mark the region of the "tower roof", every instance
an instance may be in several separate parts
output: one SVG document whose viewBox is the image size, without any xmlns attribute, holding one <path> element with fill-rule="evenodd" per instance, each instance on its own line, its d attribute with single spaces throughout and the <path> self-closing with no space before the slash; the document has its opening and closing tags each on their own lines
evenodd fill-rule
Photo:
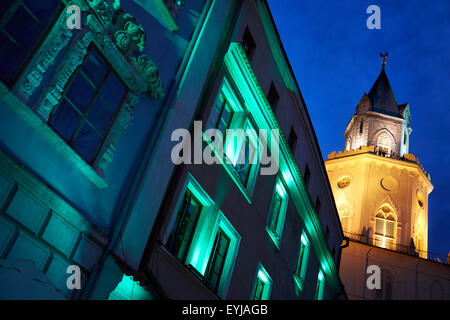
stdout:
<svg viewBox="0 0 450 320">
<path fill-rule="evenodd" d="M 368 96 L 371 102 L 371 111 L 385 114 L 398 117 L 401 117 L 401 111 L 402 106 L 398 105 L 387 76 L 385 70 L 384 65 L 377 79 L 368 94 Z"/>
</svg>

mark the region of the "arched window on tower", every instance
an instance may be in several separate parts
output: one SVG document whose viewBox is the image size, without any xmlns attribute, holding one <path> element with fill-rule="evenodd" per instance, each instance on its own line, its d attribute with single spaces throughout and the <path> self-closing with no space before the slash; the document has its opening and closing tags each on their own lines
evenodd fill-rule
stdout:
<svg viewBox="0 0 450 320">
<path fill-rule="evenodd" d="M 381 247 L 393 250 L 395 249 L 395 236 L 396 220 L 394 215 L 389 206 L 383 206 L 377 213 L 375 219 L 375 245 Z"/>
<path fill-rule="evenodd" d="M 359 133 L 362 134 L 363 133 L 363 129 L 364 121 L 361 121 L 360 126 Z"/>
<path fill-rule="evenodd" d="M 377 143 L 377 145 L 379 148 L 383 148 L 389 154 L 391 150 L 391 141 L 388 135 L 384 132 L 378 136 Z"/>
</svg>

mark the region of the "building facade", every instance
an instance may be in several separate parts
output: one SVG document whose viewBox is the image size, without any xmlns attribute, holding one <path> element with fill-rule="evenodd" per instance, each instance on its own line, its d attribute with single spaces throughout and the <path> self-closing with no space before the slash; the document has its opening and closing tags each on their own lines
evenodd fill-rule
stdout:
<svg viewBox="0 0 450 320">
<path fill-rule="evenodd" d="M 331 153 L 325 163 L 345 235 L 350 238 L 349 247 L 344 249 L 340 272 L 349 299 L 427 299 L 431 298 L 446 299 L 450 298 L 450 268 L 446 257 L 441 257 L 438 263 L 428 250 L 428 197 L 433 189 L 430 176 L 420 164 L 417 158 L 409 152 L 409 141 L 412 130 L 409 105 L 397 103 L 385 71 L 385 63 L 376 81 L 368 94 L 364 94 L 357 106 L 345 132 L 345 151 Z M 367 267 L 374 264 L 381 268 L 381 289 L 369 290 L 366 285 L 368 274 Z"/>
<path fill-rule="evenodd" d="M 345 297 L 338 273 L 343 235 L 315 134 L 299 89 L 265 1 L 196 0 L 192 1 L 134 0 L 23 1 L 9 0 L 0 6 L 2 38 L 0 53 L 3 62 L 0 72 L 0 255 L 3 267 L 23 258 L 31 262 L 65 299 L 149 299 L 153 298 L 252 299 L 332 299 Z M 263 138 L 267 149 L 260 149 L 260 137 L 250 133 L 240 140 L 242 148 L 226 151 L 221 159 L 215 149 L 213 157 L 219 164 L 176 163 L 184 154 L 172 157 L 179 137 L 185 147 L 185 135 L 177 137 L 173 135 L 179 129 L 193 136 L 200 132 L 202 149 L 212 144 L 207 135 L 207 128 L 231 129 L 278 130 L 279 136 Z M 257 156 L 264 151 L 279 154 L 279 171 L 274 175 L 260 175 L 266 165 Z M 79 288 L 69 289 L 67 268 L 72 265 L 80 267 L 81 283 Z M 1 298 L 11 298 L 7 285 L 1 285 Z M 232 163 L 220 162 L 226 158 Z M 203 126 L 197 131 L 200 120 Z"/>
</svg>

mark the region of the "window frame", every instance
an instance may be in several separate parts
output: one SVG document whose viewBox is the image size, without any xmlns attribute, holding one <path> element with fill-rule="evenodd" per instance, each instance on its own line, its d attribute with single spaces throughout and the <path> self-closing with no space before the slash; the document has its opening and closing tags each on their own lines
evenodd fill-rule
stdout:
<svg viewBox="0 0 450 320">
<path fill-rule="evenodd" d="M 8 89 L 12 90 L 21 82 L 21 78 L 25 75 L 24 73 L 29 65 L 35 57 L 44 43 L 64 11 L 68 7 L 60 0 L 56 0 L 59 4 L 54 14 L 50 19 L 48 23 L 43 29 L 40 35 L 28 53 L 19 67 L 9 81 L 7 81 L 0 77 L 0 81 L 2 81 Z M 23 0 L 15 0 L 15 3 L 11 5 L 12 6 L 19 2 L 21 2 L 16 8 L 9 18 L 8 24 L 18 7 L 22 5 Z M 2 17 L 0 17 L 0 33 L 6 23 L 3 25 Z M 7 11 L 11 10 L 11 7 L 9 7 Z"/>
<path fill-rule="evenodd" d="M 185 183 L 180 192 L 177 203 L 173 211 L 164 235 L 162 235 L 162 241 L 167 249 L 170 234 L 176 221 L 176 216 L 182 203 L 186 190 L 192 192 L 203 205 L 202 211 L 199 214 L 199 219 L 196 227 L 193 233 L 192 239 L 185 261 L 181 262 L 188 267 L 194 268 L 207 287 L 206 274 L 218 230 L 221 229 L 231 240 L 224 263 L 224 269 L 218 283 L 216 290 L 209 288 L 213 291 L 220 297 L 226 296 L 240 243 L 241 237 L 233 226 L 226 217 L 223 212 L 219 210 L 211 198 L 190 173 L 188 173 Z M 177 258 L 168 250 L 176 260 Z"/>
<path fill-rule="evenodd" d="M 311 246 L 307 235 L 305 231 L 303 231 L 300 240 L 300 244 L 298 253 L 295 273 L 293 275 L 296 286 L 299 291 L 302 292 L 304 288 L 304 284 L 306 277 L 309 258 Z"/>
<path fill-rule="evenodd" d="M 70 148 L 76 153 L 90 166 L 94 168 L 98 160 L 99 153 L 101 152 L 114 124 L 115 124 L 118 115 L 121 111 L 128 95 L 132 92 L 131 88 L 124 82 L 116 71 L 114 67 L 104 54 L 101 49 L 98 48 L 96 44 L 92 41 L 88 46 L 82 61 L 72 73 L 63 90 L 60 101 L 54 106 L 48 118 L 47 125 L 60 137 L 65 141 L 69 148 Z M 86 112 L 82 115 L 80 120 L 77 125 L 77 127 L 71 137 L 70 141 L 67 141 L 50 123 L 50 121 L 57 110 L 61 105 L 66 97 L 66 95 L 77 75 L 79 75 L 81 70 L 85 64 L 92 50 L 95 50 L 105 63 L 108 69 L 100 87 L 94 90 L 94 94 L 90 101 Z M 73 141 L 77 136 L 82 127 L 88 120 L 87 118 L 95 103 L 100 97 L 100 93 L 106 81 L 112 72 L 123 86 L 125 90 L 120 102 L 117 106 L 113 113 L 113 115 L 98 145 L 92 160 L 88 162 L 72 145 Z"/>
<path fill-rule="evenodd" d="M 250 112 L 246 108 L 243 98 L 240 96 L 239 91 L 231 80 L 229 80 L 229 76 L 225 74 L 220 85 L 208 116 L 206 129 L 217 129 L 214 125 L 220 121 L 220 112 L 214 109 L 220 96 L 224 97 L 226 102 L 228 102 L 232 110 L 231 120 L 229 123 L 229 127 L 225 129 L 225 133 L 222 132 L 222 138 L 221 142 L 223 147 L 223 154 L 216 153 L 216 156 L 225 168 L 248 202 L 252 204 L 252 196 L 256 182 L 263 150 L 257 133 L 258 127 Z M 250 171 L 245 183 L 241 181 L 239 173 L 234 164 L 237 160 L 239 154 L 242 149 L 242 144 L 247 137 L 255 149 L 256 163 L 250 165 Z M 227 129 L 242 130 L 244 134 L 239 136 L 236 144 L 227 142 Z M 203 137 L 214 151 L 214 143 L 205 133 L 206 130 L 203 133 Z M 217 115 L 216 120 L 212 117 Z M 246 127 L 250 127 L 248 131 Z"/>
<path fill-rule="evenodd" d="M 275 245 L 278 250 L 280 250 L 281 241 L 284 227 L 288 204 L 289 204 L 289 197 L 286 185 L 281 175 L 277 176 L 277 177 L 273 193 L 272 194 L 272 198 L 266 223 L 266 230 L 272 241 Z M 275 205 L 275 200 L 277 196 L 280 200 L 280 204 L 278 207 L 278 211 L 276 220 L 275 225 L 272 225 L 273 218 Z M 272 230 L 274 226 L 275 230 Z"/>
<path fill-rule="evenodd" d="M 382 208 L 385 208 L 387 206 L 382 206 L 378 211 L 377 209 L 374 219 L 374 235 L 375 245 L 384 248 L 395 250 L 396 246 L 396 238 L 397 218 L 393 210 L 389 207 L 388 207 L 390 211 L 386 213 L 383 212 Z M 387 225 L 388 223 L 392 224 L 392 237 L 387 234 Z M 381 223 L 383 228 L 382 233 L 379 233 L 379 223 Z M 393 219 L 389 219 L 390 216 Z"/>
<path fill-rule="evenodd" d="M 260 262 L 259 262 L 257 266 L 254 282 L 252 288 L 250 300 L 270 300 L 271 290 L 272 292 L 273 281 L 272 279 L 265 268 L 264 268 Z M 261 295 L 259 299 L 256 299 L 256 295 L 259 283 L 262 283 Z M 260 282 L 257 281 L 259 280 Z"/>
</svg>

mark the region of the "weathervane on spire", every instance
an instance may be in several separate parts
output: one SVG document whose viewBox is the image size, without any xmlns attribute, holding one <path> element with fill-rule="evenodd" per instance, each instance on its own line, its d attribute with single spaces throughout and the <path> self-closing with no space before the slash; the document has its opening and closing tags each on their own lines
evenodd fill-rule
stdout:
<svg viewBox="0 0 450 320">
<path fill-rule="evenodd" d="M 389 53 L 387 52 L 384 54 L 383 54 L 380 52 L 379 54 L 381 58 L 383 58 L 382 62 L 382 66 L 383 70 L 386 64 L 386 60 L 388 56 Z"/>
</svg>

